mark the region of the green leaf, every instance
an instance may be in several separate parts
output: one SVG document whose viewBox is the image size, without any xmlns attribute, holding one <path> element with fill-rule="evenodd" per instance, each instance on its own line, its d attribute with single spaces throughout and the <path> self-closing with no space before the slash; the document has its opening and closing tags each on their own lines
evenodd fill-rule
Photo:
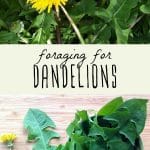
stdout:
<svg viewBox="0 0 150 150">
<path fill-rule="evenodd" d="M 5 22 L 1 19 L 0 20 L 0 29 L 2 27 L 6 29 L 7 29 L 7 26 Z"/>
<path fill-rule="evenodd" d="M 42 136 L 44 137 L 39 138 L 36 140 L 36 144 L 33 146 L 33 150 L 53 150 L 57 148 L 55 146 L 51 146 L 49 145 L 49 141 L 54 138 L 58 138 L 59 136 L 56 132 L 52 131 L 48 131 L 44 130 L 42 133 Z"/>
<path fill-rule="evenodd" d="M 95 11 L 95 16 L 96 16 L 103 19 L 107 22 L 112 16 L 112 14 L 107 10 L 103 8 L 99 8 L 99 9 Z"/>
<path fill-rule="evenodd" d="M 87 121 L 89 118 L 87 112 L 88 111 L 82 110 L 84 111 L 79 111 L 78 110 L 77 115 L 79 115 L 79 117 L 80 117 L 82 121 Z"/>
<path fill-rule="evenodd" d="M 68 132 L 69 138 L 65 145 L 63 147 L 62 145 L 58 147 L 59 149 L 57 150 L 121 150 L 130 150 L 139 149 L 139 146 L 138 146 L 140 134 L 143 129 L 145 121 L 146 115 L 146 104 L 147 100 L 139 99 L 133 99 L 123 102 L 123 98 L 119 97 L 113 100 L 104 106 L 97 114 L 101 114 L 100 115 L 89 117 L 88 113 L 85 110 L 77 112 L 74 121 L 69 125 Z M 87 131 L 88 129 L 88 132 L 84 132 Z"/>
<path fill-rule="evenodd" d="M 99 110 L 97 115 L 100 116 L 104 116 L 109 115 L 116 111 L 121 105 L 123 102 L 123 101 L 122 97 L 119 97 L 112 100 L 112 101 L 108 103 L 103 107 Z"/>
<path fill-rule="evenodd" d="M 68 141 L 65 145 L 65 146 L 60 145 L 62 146 L 58 146 L 57 150 L 75 150 L 75 143 L 74 142 L 70 142 Z"/>
<path fill-rule="evenodd" d="M 113 23 L 112 26 L 114 29 L 116 33 L 117 40 L 116 43 L 120 44 L 124 44 L 128 43 L 128 38 L 130 31 L 129 25 L 127 24 L 129 19 L 130 19 L 130 16 L 132 9 L 136 7 L 138 3 L 138 0 L 130 1 L 132 0 L 111 0 L 109 5 L 107 9 L 108 13 L 111 14 L 110 21 L 114 22 Z"/>
<path fill-rule="evenodd" d="M 89 150 L 106 150 L 107 148 L 104 142 L 103 142 L 96 140 L 95 141 L 91 141 L 89 146 Z"/>
<path fill-rule="evenodd" d="M 49 39 L 50 41 L 51 31 L 52 26 L 53 28 L 56 27 L 57 24 L 54 18 L 54 14 L 52 12 L 48 14 L 44 12 L 43 13 L 37 16 L 30 27 L 30 29 L 35 28 L 37 28 L 36 32 L 33 35 L 32 39 L 32 43 L 34 44 L 38 43 L 39 44 L 43 44 L 48 42 Z"/>
<path fill-rule="evenodd" d="M 122 139 L 121 138 L 116 136 L 117 137 L 112 138 L 114 139 L 109 140 L 107 145 L 109 149 L 110 150 L 121 150 L 119 149 L 124 150 L 134 150 L 131 144 L 127 142 L 122 141 Z"/>
<path fill-rule="evenodd" d="M 120 25 L 118 24 L 117 20 L 113 20 L 115 21 L 115 28 L 117 39 L 117 43 L 120 44 L 127 44 L 128 42 L 128 38 L 130 31 L 130 29 L 121 29 Z"/>
<path fill-rule="evenodd" d="M 35 141 L 35 145 L 33 146 L 33 150 L 52 150 L 56 147 L 49 145 L 49 141 L 54 138 L 58 138 L 60 136 L 55 132 L 47 128 L 54 128 L 56 127 L 53 121 L 43 112 L 37 109 L 29 109 L 29 110 L 26 115 L 24 121 L 24 127 L 27 129 L 28 133 L 28 141 Z"/>
<path fill-rule="evenodd" d="M 131 115 L 131 121 L 133 121 L 134 122 L 137 129 L 137 133 L 139 134 L 143 131 L 145 124 L 146 119 L 147 109 L 146 105 L 147 101 L 146 99 L 131 99 L 129 100 L 124 102 L 121 106 L 123 108 L 127 108 Z"/>
<path fill-rule="evenodd" d="M 75 129 L 76 128 L 80 127 L 78 125 L 79 120 L 80 122 L 80 117 L 76 114 L 78 113 L 76 113 L 74 121 L 72 121 L 69 125 L 66 130 L 68 135 L 71 136 L 72 132 L 73 133 Z"/>
<path fill-rule="evenodd" d="M 0 43 L 14 44 L 17 44 L 19 40 L 18 36 L 14 33 L 13 32 L 1 31 L 0 34 Z"/>
<path fill-rule="evenodd" d="M 40 28 L 42 24 L 44 21 L 46 14 L 44 13 L 40 14 L 35 18 L 35 19 L 32 24 L 30 28 L 35 28 L 33 27 Z"/>
<path fill-rule="evenodd" d="M 136 131 L 136 127 L 134 123 L 130 121 L 131 122 L 129 122 L 119 131 L 121 135 L 122 134 L 127 138 L 128 138 L 130 142 L 131 142 L 134 147 L 135 143 L 135 139 L 136 140 L 138 136 Z"/>
<path fill-rule="evenodd" d="M 98 125 L 97 124 L 93 124 L 90 129 L 88 136 L 103 136 L 101 137 L 105 138 L 105 134 L 103 128 L 102 128 Z"/>
<path fill-rule="evenodd" d="M 124 126 L 131 117 L 131 116 L 127 108 L 120 108 L 122 109 L 118 108 L 117 110 L 110 115 L 108 115 L 104 117 L 103 118 L 110 121 L 114 121 L 117 122 L 117 126 L 116 124 L 113 125 L 112 123 L 111 127 L 116 127 L 114 126 L 120 127 Z"/>
<path fill-rule="evenodd" d="M 146 14 L 150 14 L 150 0 L 148 0 L 146 4 L 143 4 L 140 8 L 141 11 Z"/>
<path fill-rule="evenodd" d="M 76 134 L 72 134 L 71 139 L 76 143 L 82 144 L 87 142 L 91 141 L 91 138 L 87 136 L 80 135 Z"/>
<path fill-rule="evenodd" d="M 44 32 L 42 28 L 39 28 L 33 36 L 32 43 L 34 44 L 38 43 L 39 44 L 44 44 L 46 42 L 46 38 Z"/>
<path fill-rule="evenodd" d="M 122 21 L 124 20 L 125 21 L 129 18 L 132 8 L 136 7 L 138 3 L 138 0 L 133 0 L 135 1 L 131 0 L 111 0 L 108 9 L 107 7 L 107 11 L 110 12 L 108 13 L 112 15 L 112 17 Z"/>
<path fill-rule="evenodd" d="M 77 15 L 78 16 L 82 14 L 86 15 L 86 14 L 90 15 L 94 14 L 96 7 L 96 2 L 94 0 L 90 1 L 92 0 L 81 0 L 81 1 L 75 4 L 75 6 L 72 11 L 71 14 Z"/>
</svg>

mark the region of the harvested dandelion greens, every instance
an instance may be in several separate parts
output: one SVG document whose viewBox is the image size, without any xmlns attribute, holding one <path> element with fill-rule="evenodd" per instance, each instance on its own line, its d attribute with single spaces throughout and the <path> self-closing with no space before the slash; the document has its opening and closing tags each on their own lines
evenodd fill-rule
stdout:
<svg viewBox="0 0 150 150">
<path fill-rule="evenodd" d="M 69 137 L 68 141 L 64 145 L 54 146 L 50 146 L 48 143 L 50 142 L 42 143 L 40 146 L 42 147 L 33 148 L 33 150 L 90 150 L 121 150 L 136 150 L 141 150 L 143 149 L 140 138 L 140 135 L 143 130 L 145 125 L 146 115 L 146 107 L 147 99 L 131 99 L 124 102 L 122 98 L 118 97 L 107 104 L 101 109 L 97 113 L 97 114 L 91 117 L 86 110 L 78 111 L 75 115 L 75 119 L 70 124 L 67 129 L 67 133 Z M 43 141 L 45 138 L 50 139 L 52 137 L 56 137 L 51 134 L 43 135 L 44 139 L 40 133 L 45 132 L 46 127 L 50 126 L 49 122 L 44 116 L 36 115 L 38 121 L 37 123 L 44 127 L 39 129 L 43 131 L 36 134 L 35 136 L 34 132 L 35 124 L 27 120 L 34 119 L 27 115 L 25 121 L 25 126 L 28 130 L 30 137 L 32 134 L 35 140 L 36 138 L 36 145 L 43 138 Z"/>
</svg>

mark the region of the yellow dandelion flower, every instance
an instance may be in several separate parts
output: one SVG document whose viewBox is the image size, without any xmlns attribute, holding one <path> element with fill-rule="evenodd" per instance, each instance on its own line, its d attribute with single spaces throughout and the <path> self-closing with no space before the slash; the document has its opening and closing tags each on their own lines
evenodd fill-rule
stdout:
<svg viewBox="0 0 150 150">
<path fill-rule="evenodd" d="M 65 5 L 68 0 L 27 0 L 27 4 L 28 3 L 32 4 L 32 8 L 33 8 L 40 12 L 45 11 L 43 10 L 48 9 L 48 13 L 49 13 L 52 7 L 53 7 L 53 5 L 58 13 L 59 7 L 59 6 L 64 5 Z"/>
<path fill-rule="evenodd" d="M 2 134 L 0 137 L 0 142 L 5 143 L 13 143 L 16 138 L 16 135 L 12 133 L 4 133 L 6 134 Z"/>
</svg>

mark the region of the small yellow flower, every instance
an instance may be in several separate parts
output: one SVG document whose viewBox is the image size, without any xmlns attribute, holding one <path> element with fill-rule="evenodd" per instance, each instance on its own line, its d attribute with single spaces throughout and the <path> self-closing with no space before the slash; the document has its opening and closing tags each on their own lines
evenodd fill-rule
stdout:
<svg viewBox="0 0 150 150">
<path fill-rule="evenodd" d="M 64 5 L 65 5 L 68 0 L 27 0 L 27 4 L 28 3 L 32 4 L 32 8 L 33 8 L 40 12 L 45 11 L 43 10 L 48 9 L 48 13 L 49 13 L 52 7 L 53 7 L 53 5 L 58 13 L 59 7 L 59 6 Z"/>
<path fill-rule="evenodd" d="M 0 142 L 5 143 L 13 143 L 16 138 L 16 135 L 12 133 L 4 133 L 6 134 L 2 134 L 0 137 Z"/>
</svg>

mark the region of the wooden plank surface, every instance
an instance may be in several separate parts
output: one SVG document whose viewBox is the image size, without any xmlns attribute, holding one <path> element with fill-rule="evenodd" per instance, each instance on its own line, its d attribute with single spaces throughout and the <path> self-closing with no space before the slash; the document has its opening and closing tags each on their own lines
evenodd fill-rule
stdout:
<svg viewBox="0 0 150 150">
<path fill-rule="evenodd" d="M 73 118 L 74 118 L 74 114 L 76 110 L 80 110 L 85 109 L 91 111 L 89 112 L 94 112 L 94 110 L 98 110 L 106 103 L 111 99 L 115 97 L 116 96 L 104 96 L 98 95 L 94 96 L 86 95 L 77 95 L 79 96 L 73 95 L 72 96 L 66 95 L 68 96 L 62 95 L 54 95 L 52 96 L 0 96 L 0 133 L 11 132 L 13 132 L 17 134 L 17 138 L 14 150 L 32 150 L 32 144 L 27 143 L 26 140 L 26 133 L 23 128 L 23 119 L 26 113 L 29 108 L 38 108 L 46 112 L 55 122 L 57 126 L 57 132 L 61 135 L 61 139 L 56 141 L 53 141 L 54 145 L 56 143 L 63 143 L 67 140 L 67 136 L 65 130 L 68 125 Z M 150 103 L 148 103 L 148 115 L 146 123 L 146 126 L 143 133 L 142 132 L 142 137 L 144 144 L 144 149 L 146 150 L 150 150 Z M 150 99 L 150 96 L 145 96 L 137 95 L 127 96 L 127 95 L 123 97 L 126 98 L 134 98 L 136 97 L 143 98 L 141 97 Z M 6 150 L 5 146 L 1 144 L 0 145 L 0 150 Z"/>
</svg>

